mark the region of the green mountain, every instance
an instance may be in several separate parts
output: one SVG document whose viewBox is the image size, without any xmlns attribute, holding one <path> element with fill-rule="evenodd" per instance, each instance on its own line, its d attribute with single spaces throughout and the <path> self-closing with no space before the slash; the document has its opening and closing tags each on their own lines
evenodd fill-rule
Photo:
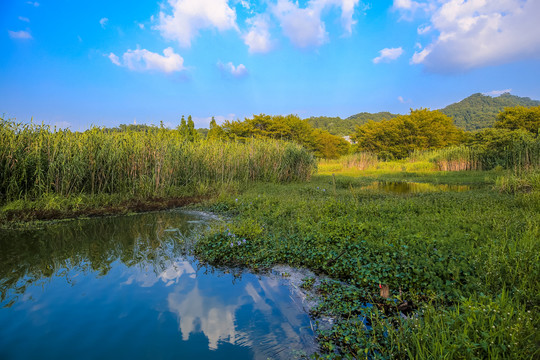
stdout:
<svg viewBox="0 0 540 360">
<path fill-rule="evenodd" d="M 468 131 L 491 127 L 495 123 L 497 114 L 506 107 L 525 106 L 525 107 L 540 106 L 540 101 L 535 100 L 525 97 L 514 96 L 509 93 L 505 93 L 497 97 L 492 97 L 478 93 L 470 96 L 456 103 L 450 105 L 440 110 L 445 114 L 453 118 L 455 125 Z"/>
<path fill-rule="evenodd" d="M 351 116 L 345 119 L 341 119 L 340 117 L 312 117 L 307 119 L 308 121 L 313 127 L 325 130 L 334 135 L 345 136 L 352 134 L 355 130 L 356 126 L 364 124 L 370 120 L 380 121 L 392 118 L 398 115 L 387 112 L 371 113 L 363 112 Z"/>
</svg>

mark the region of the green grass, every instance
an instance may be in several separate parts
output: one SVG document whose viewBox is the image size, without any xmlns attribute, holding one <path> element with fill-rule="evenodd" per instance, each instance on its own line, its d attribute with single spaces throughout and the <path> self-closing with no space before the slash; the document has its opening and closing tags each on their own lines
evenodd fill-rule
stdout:
<svg viewBox="0 0 540 360">
<path fill-rule="evenodd" d="M 336 317 L 336 322 L 332 329 L 318 333 L 323 357 L 369 358 L 441 358 L 445 353 L 448 358 L 533 358 L 538 355 L 540 291 L 540 197 L 530 193 L 507 194 L 493 187 L 500 172 L 386 172 L 374 170 L 361 177 L 316 175 L 309 183 L 257 184 L 232 196 L 225 194 L 205 205 L 206 209 L 230 215 L 230 223 L 214 229 L 197 246 L 196 254 L 203 260 L 216 265 L 264 268 L 277 264 L 306 267 L 340 282 L 331 282 L 318 289 L 324 299 L 316 313 Z M 471 191 L 394 194 L 364 188 L 375 180 L 394 181 L 416 181 L 435 184 L 475 184 Z M 395 308 L 404 298 L 418 305 L 417 320 L 403 320 Z M 379 297 L 379 284 L 388 285 L 394 302 Z M 368 332 L 357 320 L 365 315 L 374 329 Z M 237 247 L 236 239 L 246 239 L 246 243 Z M 376 304 L 371 308 L 363 308 L 364 303 Z M 496 309 L 487 313 L 477 309 Z"/>
</svg>

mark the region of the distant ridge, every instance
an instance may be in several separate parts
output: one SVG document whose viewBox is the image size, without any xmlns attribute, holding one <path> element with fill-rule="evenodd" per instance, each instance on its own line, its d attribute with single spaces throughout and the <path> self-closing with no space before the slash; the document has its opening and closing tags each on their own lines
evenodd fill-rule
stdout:
<svg viewBox="0 0 540 360">
<path fill-rule="evenodd" d="M 453 118 L 454 122 L 458 127 L 468 131 L 472 131 L 485 128 L 492 127 L 495 123 L 497 114 L 506 107 L 523 106 L 527 107 L 540 106 L 540 101 L 531 99 L 528 97 L 521 97 L 505 93 L 497 97 L 476 93 L 456 103 L 451 104 L 440 110 L 443 113 Z M 374 113 L 362 112 L 343 119 L 339 117 L 311 117 L 306 120 L 314 127 L 329 131 L 332 135 L 345 136 L 352 134 L 355 130 L 356 126 L 364 124 L 370 120 L 379 121 L 390 119 L 398 115 L 388 112 L 382 112 Z"/>
<path fill-rule="evenodd" d="M 346 136 L 352 134 L 355 130 L 356 126 L 364 124 L 370 120 L 379 121 L 386 120 L 397 116 L 397 114 L 393 114 L 389 112 L 382 112 L 374 113 L 363 112 L 350 116 L 345 119 L 341 119 L 340 117 L 312 117 L 307 119 L 308 121 L 313 127 L 325 130 L 335 135 L 342 136 Z"/>
<path fill-rule="evenodd" d="M 540 105 L 540 101 L 536 100 L 532 100 L 528 97 L 521 97 L 505 93 L 497 97 L 493 97 L 479 93 L 476 93 L 456 103 L 451 104 L 440 110 L 445 114 L 453 118 L 455 125 L 465 130 L 470 131 L 491 127 L 495 123 L 497 114 L 506 107 L 523 106 L 528 107 Z"/>
</svg>

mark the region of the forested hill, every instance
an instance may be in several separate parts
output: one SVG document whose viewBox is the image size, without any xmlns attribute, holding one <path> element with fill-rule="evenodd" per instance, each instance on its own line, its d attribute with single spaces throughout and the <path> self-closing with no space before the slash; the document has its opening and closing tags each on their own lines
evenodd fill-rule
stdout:
<svg viewBox="0 0 540 360">
<path fill-rule="evenodd" d="M 313 127 L 328 131 L 332 134 L 340 136 L 346 136 L 352 134 L 355 130 L 356 126 L 364 124 L 370 120 L 379 121 L 392 118 L 398 115 L 387 112 L 371 113 L 363 112 L 351 116 L 345 119 L 341 119 L 340 117 L 312 117 L 307 119 L 308 121 Z"/>
<path fill-rule="evenodd" d="M 478 93 L 470 96 L 456 103 L 450 105 L 440 110 L 445 114 L 453 118 L 455 125 L 469 131 L 490 127 L 495 123 L 497 114 L 506 107 L 523 106 L 529 107 L 540 105 L 540 101 L 532 100 L 527 97 L 520 97 L 505 93 L 497 97 L 492 97 Z"/>
<path fill-rule="evenodd" d="M 439 111 L 453 118 L 455 125 L 465 130 L 471 131 L 488 127 L 492 127 L 496 120 L 497 114 L 506 107 L 524 106 L 528 107 L 540 105 L 540 101 L 536 100 L 532 100 L 528 97 L 521 97 L 505 93 L 497 97 L 493 97 L 479 93 L 470 96 L 458 102 L 447 106 Z M 382 112 L 374 113 L 362 112 L 343 119 L 336 117 L 313 117 L 306 119 L 313 127 L 328 131 L 332 134 L 340 136 L 350 135 L 355 132 L 356 126 L 366 124 L 369 120 L 380 121 L 390 119 L 398 115 L 387 112 Z"/>
</svg>

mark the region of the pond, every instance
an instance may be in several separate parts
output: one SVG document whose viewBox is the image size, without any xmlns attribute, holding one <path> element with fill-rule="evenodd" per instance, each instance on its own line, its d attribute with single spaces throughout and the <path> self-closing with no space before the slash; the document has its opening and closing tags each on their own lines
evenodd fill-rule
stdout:
<svg viewBox="0 0 540 360">
<path fill-rule="evenodd" d="M 81 220 L 52 224 L 39 231 L 0 231 L 0 359 L 51 359 L 66 358 L 89 359 L 104 358 L 201 359 L 287 359 L 312 352 L 316 349 L 310 320 L 299 298 L 280 276 L 260 276 L 249 273 L 238 274 L 201 265 L 185 254 L 197 230 L 207 225 L 210 220 L 205 214 L 174 211 L 127 216 Z"/>
<path fill-rule="evenodd" d="M 374 190 L 388 193 L 403 194 L 433 192 L 459 192 L 471 190 L 471 186 L 467 185 L 434 184 L 429 183 L 407 182 L 396 182 L 376 181 L 361 188 L 365 190 Z"/>
</svg>

